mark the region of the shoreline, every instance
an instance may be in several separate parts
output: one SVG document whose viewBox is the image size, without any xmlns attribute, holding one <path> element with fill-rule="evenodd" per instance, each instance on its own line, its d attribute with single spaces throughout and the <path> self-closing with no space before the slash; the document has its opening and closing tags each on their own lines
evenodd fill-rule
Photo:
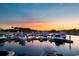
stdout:
<svg viewBox="0 0 79 59">
<path fill-rule="evenodd" d="M 66 34 L 69 35 L 79 36 L 79 34 Z"/>
</svg>

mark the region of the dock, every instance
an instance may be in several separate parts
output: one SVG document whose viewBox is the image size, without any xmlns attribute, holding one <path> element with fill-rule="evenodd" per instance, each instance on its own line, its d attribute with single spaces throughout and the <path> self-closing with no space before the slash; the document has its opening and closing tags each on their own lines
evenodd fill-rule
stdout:
<svg viewBox="0 0 79 59">
<path fill-rule="evenodd" d="M 53 42 L 62 42 L 69 43 L 73 43 L 73 41 L 71 40 L 66 39 L 64 40 L 53 39 L 52 41 L 51 39 L 48 41 Z"/>
</svg>

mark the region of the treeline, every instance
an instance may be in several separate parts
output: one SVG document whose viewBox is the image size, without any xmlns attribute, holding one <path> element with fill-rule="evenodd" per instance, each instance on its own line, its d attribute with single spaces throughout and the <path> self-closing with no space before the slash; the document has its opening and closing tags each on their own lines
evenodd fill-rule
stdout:
<svg viewBox="0 0 79 59">
<path fill-rule="evenodd" d="M 73 28 L 75 29 L 65 30 L 61 30 L 57 31 L 55 30 L 51 30 L 51 32 L 62 32 L 60 31 L 64 32 L 69 35 L 79 35 L 79 29 L 77 29 Z"/>
<path fill-rule="evenodd" d="M 1 32 L 17 32 L 17 31 L 23 31 L 23 32 L 38 32 L 38 31 L 41 32 L 41 31 L 28 28 L 14 27 L 10 29 L 0 29 Z M 74 29 L 70 29 L 70 30 L 59 30 L 59 31 L 56 30 L 50 30 L 50 31 L 47 31 L 47 32 L 60 32 L 61 31 L 65 32 L 66 34 L 71 34 L 71 35 L 79 35 L 79 29 L 75 29 L 75 28 Z M 46 31 L 45 32 L 46 32 Z"/>
<path fill-rule="evenodd" d="M 0 31 L 3 32 L 17 32 L 18 31 L 29 32 L 37 31 L 38 30 L 34 30 L 29 28 L 23 28 L 19 27 L 15 27 L 11 29 L 1 29 Z"/>
</svg>

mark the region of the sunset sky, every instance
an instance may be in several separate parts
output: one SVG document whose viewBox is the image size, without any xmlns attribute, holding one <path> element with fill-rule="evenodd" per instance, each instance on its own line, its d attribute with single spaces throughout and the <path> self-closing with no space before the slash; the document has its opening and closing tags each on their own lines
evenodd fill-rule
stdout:
<svg viewBox="0 0 79 59">
<path fill-rule="evenodd" d="M 24 4 L 2 4 L 1 2 L 0 7 L 0 28 L 5 28 L 3 29 L 10 28 L 12 27 L 10 26 L 17 27 L 21 27 L 34 29 L 39 30 L 48 30 L 55 29 L 57 30 L 70 29 L 76 28 L 79 29 L 79 4 L 75 3 L 77 4 L 65 4 L 59 3 L 55 4 L 57 3 L 47 4 L 40 4 L 36 3 L 35 5 L 34 3 L 28 4 L 30 3 L 26 4 L 28 3 Z"/>
</svg>

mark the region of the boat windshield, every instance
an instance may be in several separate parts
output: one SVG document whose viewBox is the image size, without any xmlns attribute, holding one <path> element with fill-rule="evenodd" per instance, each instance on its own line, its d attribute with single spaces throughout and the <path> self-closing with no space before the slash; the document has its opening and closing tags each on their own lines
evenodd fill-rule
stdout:
<svg viewBox="0 0 79 59">
<path fill-rule="evenodd" d="M 60 37 L 60 35 L 55 35 L 55 37 Z"/>
</svg>

